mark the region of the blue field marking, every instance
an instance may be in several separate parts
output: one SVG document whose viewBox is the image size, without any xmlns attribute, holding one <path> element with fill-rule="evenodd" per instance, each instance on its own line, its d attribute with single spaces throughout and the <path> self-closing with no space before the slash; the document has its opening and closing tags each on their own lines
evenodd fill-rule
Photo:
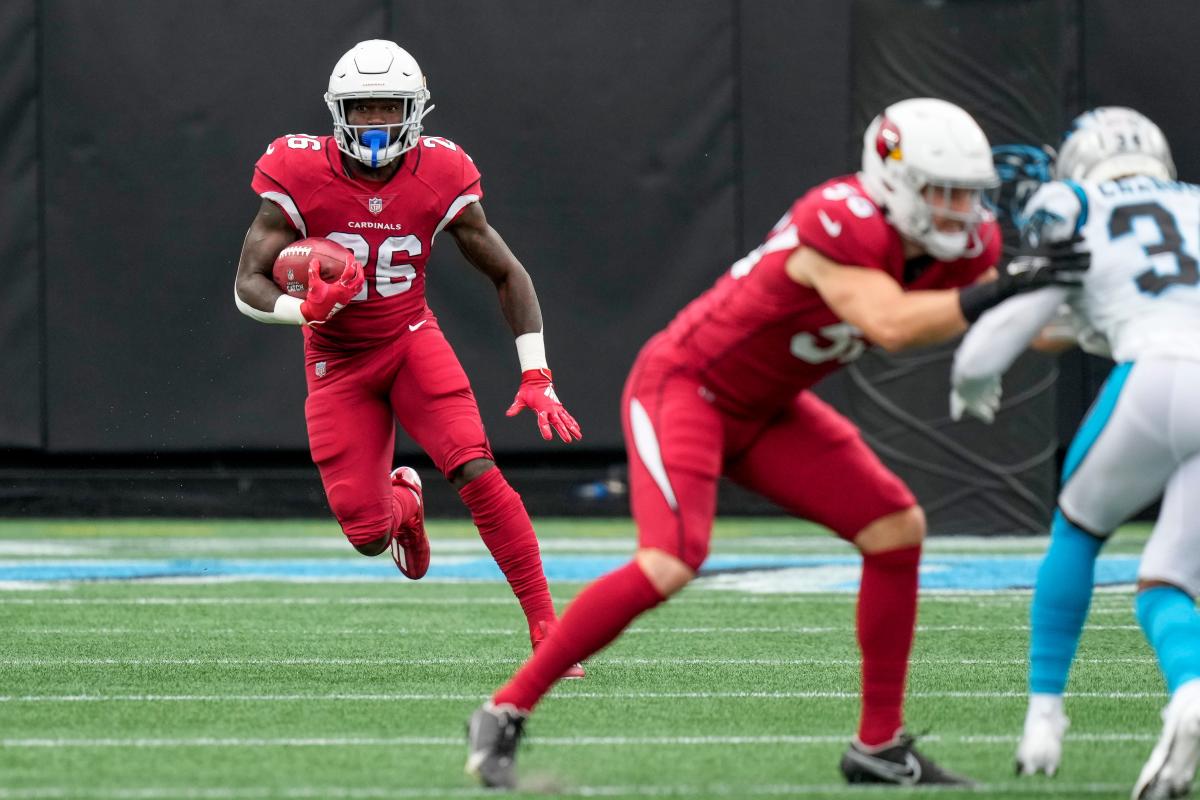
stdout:
<svg viewBox="0 0 1200 800">
<path fill-rule="evenodd" d="M 21 583 L 121 581 L 156 579 L 203 580 L 248 580 L 300 582 L 343 581 L 396 581 L 406 583 L 389 558 L 346 559 L 219 559 L 49 560 L 0 562 L 0 583 Z M 807 591 L 856 591 L 858 579 L 849 577 L 848 570 L 856 571 L 861 559 L 855 556 L 799 556 L 714 554 L 705 564 L 701 574 L 719 579 L 724 588 L 737 589 L 740 577 L 761 584 L 775 574 L 803 577 Z M 924 590 L 998 590 L 1030 588 L 1034 585 L 1041 555 L 994 556 L 984 555 L 931 556 L 922 561 L 920 584 Z M 628 562 L 628 556 L 576 555 L 546 555 L 542 560 L 549 581 L 590 581 Z M 496 564 L 488 557 L 435 558 L 424 581 L 462 581 L 499 582 L 505 579 Z M 1138 558 L 1134 556 L 1101 557 L 1096 564 L 1096 580 L 1100 586 L 1135 582 Z M 780 591 L 789 591 L 782 581 Z"/>
</svg>

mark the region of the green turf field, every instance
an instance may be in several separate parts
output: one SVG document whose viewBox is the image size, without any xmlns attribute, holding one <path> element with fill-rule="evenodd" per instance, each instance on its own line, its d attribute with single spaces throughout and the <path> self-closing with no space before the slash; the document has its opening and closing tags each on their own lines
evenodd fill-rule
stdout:
<svg viewBox="0 0 1200 800">
<path fill-rule="evenodd" d="M 465 717 L 528 653 L 522 617 L 505 584 L 490 582 L 412 582 L 396 580 L 345 582 L 118 580 L 0 584 L 0 798 L 203 798 L 207 799 L 472 797 L 487 795 L 463 774 Z M 851 592 L 757 594 L 698 585 L 643 618 L 616 644 L 590 662 L 588 678 L 559 686 L 531 721 L 519 763 L 527 788 L 546 797 L 877 797 L 898 792 L 845 787 L 835 766 L 856 724 L 858 677 Z M 1164 685 L 1134 620 L 1128 588 L 1098 593 L 1066 703 L 1073 722 L 1058 778 L 1015 779 L 1012 759 L 1024 712 L 1028 591 L 932 593 L 922 600 L 907 713 L 911 730 L 927 731 L 926 752 L 985 784 L 973 797 L 1125 797 L 1157 735 Z M 0 521 L 0 562 L 8 566 L 197 557 L 216 559 L 354 559 L 333 522 L 209 523 L 158 521 L 72 522 Z M 849 547 L 788 520 L 729 521 L 719 526 L 713 553 L 850 555 Z M 633 544 L 629 521 L 539 520 L 546 555 L 628 554 Z M 468 523 L 430 522 L 435 561 L 484 553 Z M 948 540 L 931 541 L 928 553 L 1039 553 L 1040 540 Z M 1108 553 L 1138 553 L 1146 531 L 1122 530 Z M 567 601 L 582 584 L 553 585 L 557 600 Z M 958 797 L 964 793 L 900 791 L 904 797 Z"/>
</svg>

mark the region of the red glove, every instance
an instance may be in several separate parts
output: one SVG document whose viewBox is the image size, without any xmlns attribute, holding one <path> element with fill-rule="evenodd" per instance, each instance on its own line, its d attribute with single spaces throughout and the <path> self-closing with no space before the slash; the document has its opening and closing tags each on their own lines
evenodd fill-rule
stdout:
<svg viewBox="0 0 1200 800">
<path fill-rule="evenodd" d="M 345 268 L 339 279 L 331 284 L 320 278 L 319 262 L 315 257 L 310 261 L 308 272 L 308 293 L 300 308 L 301 313 L 310 325 L 324 323 L 348 303 L 361 289 L 364 279 L 362 267 L 352 256 L 348 256 Z"/>
<path fill-rule="evenodd" d="M 537 414 L 539 428 L 543 439 L 549 440 L 553 438 L 551 430 L 553 428 L 564 442 L 581 439 L 582 435 L 579 425 L 567 411 L 557 397 L 552 384 L 552 376 L 549 368 L 523 371 L 521 383 L 514 401 L 507 411 L 506 416 L 514 416 L 524 408 L 529 408 Z"/>
</svg>

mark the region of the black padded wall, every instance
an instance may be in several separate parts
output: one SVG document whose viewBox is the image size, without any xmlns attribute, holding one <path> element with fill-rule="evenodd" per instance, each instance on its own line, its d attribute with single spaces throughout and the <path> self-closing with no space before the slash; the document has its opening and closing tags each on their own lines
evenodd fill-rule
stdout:
<svg viewBox="0 0 1200 800">
<path fill-rule="evenodd" d="M 942 95 L 971 109 L 995 142 L 1056 142 L 1069 118 L 1087 105 L 1127 102 L 1155 117 L 1173 142 L 1182 177 L 1198 178 L 1196 113 L 1186 77 L 1200 71 L 1200 52 L 1188 44 L 1200 11 L 1185 1 L 1078 0 L 689 0 L 527 3 L 456 0 L 434 5 L 383 0 L 293 1 L 285 7 L 223 0 L 100 5 L 82 0 L 11 0 L 0 9 L 0 89 L 1 263 L 0 338 L 9 379 L 0 397 L 0 448 L 62 454 L 304 452 L 301 344 L 296 330 L 257 324 L 237 314 L 231 298 L 236 255 L 258 202 L 248 187 L 252 165 L 268 141 L 285 132 L 327 133 L 330 124 L 321 96 L 335 59 L 359 39 L 394 37 L 418 57 L 437 103 L 427 131 L 459 141 L 482 167 L 488 215 L 532 273 L 542 299 L 551 361 L 562 395 L 588 434 L 574 452 L 615 455 L 621 448 L 616 398 L 639 345 L 761 238 L 791 200 L 823 178 L 856 169 L 862 127 L 885 103 L 914 94 Z M 491 286 L 464 263 L 447 236 L 431 261 L 430 298 L 472 379 L 497 451 L 573 452 L 540 441 L 530 420 L 503 418 L 517 380 L 516 357 Z M 925 458 L 928 440 L 898 441 L 893 423 L 866 411 L 861 392 L 844 403 L 929 504 L 947 493 L 935 479 L 925 480 L 904 459 Z M 1043 421 L 1056 418 L 1053 391 L 1030 397 L 1013 423 L 1032 438 L 1024 455 L 1009 452 L 992 429 L 969 440 L 1016 469 L 1042 451 Z M 1103 369 L 1077 360 L 1063 361 L 1058 433 L 1069 436 Z M 939 431 L 945 364 L 935 364 L 911 386 L 914 400 Z M 1032 389 L 1052 378 L 1053 362 L 1036 359 L 1020 366 Z M 866 362 L 822 390 L 834 397 L 875 368 Z M 1026 474 L 1030 487 L 1049 483 L 1041 461 Z M 885 361 L 880 379 L 897 386 Z"/>
<path fill-rule="evenodd" d="M 345 47 L 328 36 L 331 28 L 353 41 L 381 29 L 385 14 L 376 2 L 353 0 L 336 4 L 294 3 L 284 15 L 276 5 L 230 2 L 124 2 L 121 13 L 87 0 L 49 0 L 45 3 L 43 95 L 49 98 L 41 140 L 46 158 L 46 312 L 49 332 L 49 449 L 60 452 L 182 451 L 200 449 L 304 448 L 299 331 L 252 323 L 233 306 L 233 279 L 242 236 L 259 204 L 248 185 L 254 161 L 275 135 L 303 128 L 324 131 L 328 117 L 320 98 L 331 66 Z"/>
<path fill-rule="evenodd" d="M 39 206 L 38 185 L 40 169 L 36 122 L 41 109 L 37 92 L 37 32 L 34 0 L 11 0 L 0 6 L 0 53 L 4 53 L 4 67 L 0 72 L 0 260 L 0 348 L 4 389 L 0 391 L 0 446 L 34 448 L 42 446 L 42 411 L 43 407 L 41 354 L 43 314 L 39 257 Z"/>
<path fill-rule="evenodd" d="M 1194 35 L 1200 27 L 1200 4 L 1162 0 L 1138 3 L 1135 10 L 1119 0 L 1086 0 L 1086 14 L 1081 25 L 1082 45 L 1081 71 L 1082 103 L 1072 113 L 1097 105 L 1127 105 L 1137 108 L 1159 124 L 1168 138 L 1181 179 L 1193 182 L 1200 181 L 1200 127 L 1196 120 L 1197 96 L 1194 77 L 1200 70 L 1200 54 L 1195 46 Z"/>
<path fill-rule="evenodd" d="M 758 246 L 772 225 L 806 189 L 831 177 L 857 169 L 859 134 L 852 130 L 851 51 L 850 25 L 853 3 L 818 0 L 752 0 L 739 4 L 739 126 L 736 140 L 740 157 L 742 235 L 739 250 L 743 253 Z"/>
<path fill-rule="evenodd" d="M 438 4 L 397 4 L 393 12 L 393 35 L 408 46 L 427 72 L 436 108 L 426 130 L 458 142 L 472 155 L 483 174 L 485 212 L 533 276 L 543 309 L 548 355 L 560 395 L 583 427 L 587 447 L 621 447 L 619 399 L 624 377 L 642 343 L 729 264 L 736 255 L 735 76 L 736 22 L 732 3 L 697 3 L 692 0 L 494 4 L 459 0 Z M 515 350 L 492 286 L 463 262 L 448 235 L 436 242 L 428 279 L 430 301 L 472 380 L 494 447 L 563 453 L 562 444 L 543 445 L 531 418 L 504 418 L 519 378 Z M 446 18 L 456 19 L 453 37 L 444 35 Z"/>
<path fill-rule="evenodd" d="M 889 103 L 911 96 L 937 96 L 959 104 L 975 115 L 994 143 L 1009 142 L 1056 141 L 1066 126 L 1064 102 L 1075 79 L 1077 4 L 1068 0 L 959 0 L 952 2 L 928 2 L 924 0 L 854 0 L 852 25 L 853 37 L 854 129 L 861 131 L 875 114 Z"/>
<path fill-rule="evenodd" d="M 92 263 L 87 293 L 67 271 L 48 270 L 51 412 L 49 449 L 60 452 L 304 448 L 299 333 L 256 324 L 238 315 L 232 303 L 232 279 L 240 239 L 258 204 L 246 185 L 254 161 L 270 138 L 285 132 L 325 132 L 330 124 L 321 97 L 334 60 L 359 39 L 389 35 L 408 45 L 427 71 L 437 108 L 426 130 L 461 142 L 483 168 L 488 216 L 532 271 L 544 305 L 550 354 L 563 395 L 584 423 L 591 446 L 619 447 L 618 399 L 622 378 L 640 343 L 735 257 L 733 5 L 698 6 L 679 0 L 668 8 L 634 3 L 513 7 L 467 2 L 435 6 L 299 3 L 300 13 L 279 16 L 258 5 L 143 4 L 136 33 L 93 3 L 54 2 L 44 93 L 58 98 L 41 134 L 43 142 L 67 141 L 63 156 L 48 165 L 48 264 L 85 250 L 106 255 Z M 495 446 L 532 449 L 542 446 L 531 421 L 502 418 L 518 379 L 514 349 L 490 285 L 464 264 L 447 236 L 434 252 L 430 298 L 473 381 Z M 98 43 L 120 36 L 127 44 L 117 57 Z M 79 114 L 96 121 L 79 135 L 71 133 Z"/>
<path fill-rule="evenodd" d="M 926 509 L 931 530 L 981 533 L 1044 529 L 1054 505 L 1055 469 L 1055 361 L 1029 354 L 1005 377 L 1006 405 L 994 427 L 969 420 L 953 424 L 948 411 L 948 379 L 953 345 L 895 357 L 875 352 L 828 381 L 820 391 L 853 419 L 887 464 L 904 477 Z M 1075 71 L 1071 10 L 1074 6 L 1057 0 L 1015 0 L 1001 3 L 979 0 L 938 3 L 897 0 L 857 0 L 853 5 L 853 130 L 860 131 L 888 104 L 913 96 L 936 96 L 958 103 L 974 115 L 994 144 L 1055 142 L 1064 126 L 1063 100 Z"/>
</svg>

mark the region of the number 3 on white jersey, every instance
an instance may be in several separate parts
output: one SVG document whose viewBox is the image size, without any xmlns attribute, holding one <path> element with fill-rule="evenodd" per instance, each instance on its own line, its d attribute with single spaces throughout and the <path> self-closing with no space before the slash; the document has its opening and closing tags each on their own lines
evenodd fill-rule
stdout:
<svg viewBox="0 0 1200 800">
<path fill-rule="evenodd" d="M 393 264 L 397 253 L 413 257 L 420 256 L 423 250 L 420 240 L 414 234 L 401 237 L 389 237 L 380 244 L 375 263 L 375 287 L 380 297 L 388 297 L 400 294 L 409 290 L 416 275 L 416 269 L 409 263 Z M 340 232 L 326 234 L 327 238 L 349 249 L 360 264 L 367 265 L 370 259 L 370 245 L 362 235 Z M 352 302 L 367 300 L 368 286 L 365 282 L 359 292 L 352 298 Z"/>
</svg>

